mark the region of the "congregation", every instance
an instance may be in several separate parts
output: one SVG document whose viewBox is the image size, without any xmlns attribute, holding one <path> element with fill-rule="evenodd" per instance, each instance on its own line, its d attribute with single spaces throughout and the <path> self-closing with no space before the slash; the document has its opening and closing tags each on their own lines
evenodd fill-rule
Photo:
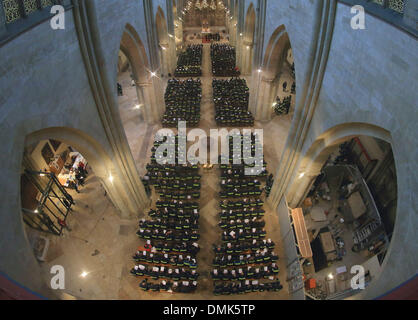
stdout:
<svg viewBox="0 0 418 320">
<path fill-rule="evenodd" d="M 139 223 L 138 237 L 146 241 L 144 248 L 140 248 L 133 257 L 136 264 L 130 272 L 137 277 L 144 277 L 139 286 L 145 291 L 161 291 L 191 293 L 196 290 L 198 277 L 196 256 L 200 249 L 197 242 L 200 238 L 199 231 L 199 205 L 197 201 L 200 197 L 200 176 L 198 172 L 198 166 L 186 165 L 179 165 L 178 160 L 184 151 L 178 144 L 178 136 L 160 137 L 156 135 L 150 163 L 146 166 L 147 174 L 144 178 L 155 190 L 159 198 L 155 203 L 155 208 L 149 211 L 150 220 L 141 219 Z M 168 157 L 167 152 L 163 155 L 156 155 L 157 148 L 163 143 L 170 144 L 177 150 L 171 161 L 164 165 L 160 164 L 159 157 Z"/>
<path fill-rule="evenodd" d="M 246 83 L 245 79 L 236 78 L 232 78 L 228 80 L 218 79 L 213 79 L 213 95 L 216 112 L 215 119 L 218 126 L 245 127 L 254 126 L 254 118 L 252 114 L 249 110 L 249 89 Z"/>
<path fill-rule="evenodd" d="M 245 167 L 250 168 L 256 165 L 239 165 L 233 164 L 233 156 L 242 151 L 241 157 L 245 157 L 246 152 L 242 136 L 239 150 L 233 142 L 234 138 L 230 137 L 230 147 L 229 164 L 220 164 L 221 178 L 220 207 L 222 211 L 219 213 L 220 221 L 219 226 L 222 230 L 222 244 L 215 244 L 213 247 L 215 255 L 211 275 L 214 282 L 214 295 L 246 294 L 251 292 L 274 291 L 282 290 L 282 286 L 277 278 L 279 271 L 276 261 L 280 258 L 273 252 L 275 245 L 271 239 L 264 239 L 266 235 L 263 206 L 264 202 L 261 198 L 263 192 L 261 179 L 265 180 L 268 174 L 265 161 L 263 159 L 263 169 L 260 175 L 251 175 L 245 174 Z M 257 134 L 251 134 L 251 150 L 247 150 L 253 153 L 261 142 Z"/>
<path fill-rule="evenodd" d="M 202 76 L 202 71 L 201 67 L 202 63 L 202 59 L 203 45 L 188 45 L 185 51 L 179 54 L 178 62 L 177 63 L 177 67 L 174 73 L 175 77 L 198 77 Z"/>
</svg>

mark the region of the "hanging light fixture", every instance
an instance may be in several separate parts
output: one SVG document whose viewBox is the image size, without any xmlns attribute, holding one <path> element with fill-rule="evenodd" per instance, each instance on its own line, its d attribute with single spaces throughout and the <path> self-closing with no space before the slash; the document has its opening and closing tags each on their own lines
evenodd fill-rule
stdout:
<svg viewBox="0 0 418 320">
<path fill-rule="evenodd" d="M 217 8 L 216 1 L 217 0 L 212 0 L 210 7 L 214 12 Z"/>
<path fill-rule="evenodd" d="M 201 5 L 200 0 L 197 0 L 195 4 L 195 8 L 198 10 L 201 10 L 202 8 L 202 3 Z"/>
</svg>

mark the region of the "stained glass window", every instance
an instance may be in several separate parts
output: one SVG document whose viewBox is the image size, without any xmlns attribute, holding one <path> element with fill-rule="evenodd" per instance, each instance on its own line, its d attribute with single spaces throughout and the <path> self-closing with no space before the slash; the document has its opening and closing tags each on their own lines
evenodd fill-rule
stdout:
<svg viewBox="0 0 418 320">
<path fill-rule="evenodd" d="M 48 7 L 53 5 L 53 1 L 51 0 L 41 0 L 42 9 L 43 8 Z"/>
<path fill-rule="evenodd" d="M 15 21 L 21 18 L 20 10 L 19 9 L 18 0 L 3 0 L 3 6 L 6 18 L 6 23 L 10 23 Z"/>
<path fill-rule="evenodd" d="M 383 6 L 384 4 L 384 0 L 372 0 L 372 2 L 379 4 Z"/>
<path fill-rule="evenodd" d="M 397 12 L 402 13 L 404 12 L 404 0 L 389 0 L 388 7 L 393 10 Z"/>
<path fill-rule="evenodd" d="M 26 16 L 38 10 L 39 10 L 38 4 L 38 0 L 0 0 L 3 6 L 6 20 L 6 23 L 11 23 L 21 18 L 22 18 L 21 12 L 19 7 L 19 3 L 22 2 L 24 7 L 25 12 Z M 52 6 L 55 2 L 52 0 L 40 0 L 41 7 L 44 8 Z"/>
<path fill-rule="evenodd" d="M 24 3 L 25 13 L 28 15 L 38 10 L 38 7 L 37 0 L 24 0 Z"/>
</svg>

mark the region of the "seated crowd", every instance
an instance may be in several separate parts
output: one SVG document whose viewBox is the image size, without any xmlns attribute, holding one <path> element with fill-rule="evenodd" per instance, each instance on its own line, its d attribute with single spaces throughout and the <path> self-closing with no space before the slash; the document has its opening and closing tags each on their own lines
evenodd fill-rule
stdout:
<svg viewBox="0 0 418 320">
<path fill-rule="evenodd" d="M 166 112 L 163 116 L 162 123 L 164 127 L 177 127 L 179 121 L 186 121 L 188 126 L 192 127 L 198 125 L 200 121 L 200 110 L 202 94 L 202 88 L 200 79 L 195 80 L 191 79 L 184 80 L 184 81 L 176 79 L 169 79 L 165 95 Z"/>
<path fill-rule="evenodd" d="M 282 102 L 278 96 L 276 99 L 274 110 L 276 114 L 277 115 L 286 115 L 289 113 L 291 105 L 292 97 L 291 95 L 284 98 Z"/>
<path fill-rule="evenodd" d="M 177 160 L 183 151 L 178 149 L 178 136 L 172 136 L 161 139 L 157 136 L 152 149 L 151 161 L 146 167 L 148 172 L 144 178 L 150 187 L 154 187 L 156 193 L 159 197 L 154 208 L 149 211 L 149 220 L 143 219 L 139 220 L 139 229 L 137 233 L 139 238 L 146 240 L 146 245 L 137 251 L 133 258 L 136 264 L 131 271 L 132 276 L 144 277 L 139 286 L 146 291 L 160 291 L 190 293 L 196 290 L 198 277 L 196 256 L 200 249 L 197 243 L 200 237 L 199 232 L 199 204 L 194 201 L 200 197 L 200 177 L 197 166 L 179 165 Z M 158 155 L 157 150 L 162 143 L 167 143 L 177 147 L 172 160 L 165 164 L 160 164 L 159 158 L 168 154 Z"/>
<path fill-rule="evenodd" d="M 268 198 L 271 192 L 272 186 L 273 188 L 274 180 L 273 176 L 271 173 L 267 179 L 265 189 L 266 194 L 266 198 Z"/>
<path fill-rule="evenodd" d="M 221 37 L 219 33 L 211 33 L 209 34 L 204 34 L 202 37 L 202 41 L 205 43 L 210 43 L 212 41 L 219 42 L 221 39 Z"/>
<path fill-rule="evenodd" d="M 202 77 L 202 68 L 201 70 L 202 61 L 203 45 L 189 45 L 184 52 L 182 52 L 179 56 L 176 69 L 174 73 L 175 77 Z"/>
<path fill-rule="evenodd" d="M 263 169 L 260 175 L 255 174 L 246 174 L 245 168 L 254 168 L 254 165 L 237 165 L 233 164 L 234 155 L 239 151 L 242 158 L 251 150 L 252 155 L 261 142 L 257 134 L 251 134 L 251 145 L 246 151 L 242 135 L 239 147 L 234 143 L 234 139 L 230 136 L 230 153 L 228 159 L 221 158 L 221 188 L 220 195 L 222 199 L 220 203 L 221 210 L 219 226 L 222 230 L 222 244 L 213 245 L 215 256 L 212 263 L 214 268 L 211 274 L 214 284 L 214 295 L 220 295 L 241 294 L 253 292 L 272 291 L 280 291 L 282 287 L 278 278 L 279 269 L 276 263 L 279 258 L 274 252 L 275 243 L 270 239 L 265 240 L 266 234 L 264 216 L 265 212 L 262 208 L 264 203 L 261 199 L 262 191 L 262 180 L 266 180 L 268 173 L 265 169 L 266 163 L 262 159 Z"/>
<path fill-rule="evenodd" d="M 212 72 L 214 76 L 223 77 L 232 77 L 239 76 L 240 74 L 239 70 L 236 65 L 236 49 L 227 44 L 211 44 Z"/>
<path fill-rule="evenodd" d="M 249 89 L 246 83 L 245 79 L 233 78 L 227 80 L 214 79 L 212 84 L 213 88 L 213 94 L 216 112 L 215 119 L 218 126 L 240 126 L 245 127 L 254 125 L 254 118 L 251 112 L 248 110 L 249 106 Z"/>
</svg>

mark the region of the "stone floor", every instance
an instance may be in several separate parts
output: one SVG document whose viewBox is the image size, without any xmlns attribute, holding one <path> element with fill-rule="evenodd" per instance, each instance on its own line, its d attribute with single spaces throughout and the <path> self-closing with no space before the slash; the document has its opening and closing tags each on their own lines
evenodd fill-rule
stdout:
<svg viewBox="0 0 418 320">
<path fill-rule="evenodd" d="M 200 277 L 198 291 L 193 295 L 143 292 L 138 286 L 139 280 L 130 275 L 129 271 L 133 266 L 132 256 L 138 247 L 143 244 L 136 235 L 137 220 L 120 220 L 116 210 L 106 196 L 103 188 L 90 168 L 91 172 L 80 194 L 72 194 L 76 200 L 74 211 L 68 218 L 68 224 L 71 231 L 65 231 L 62 237 L 50 237 L 51 244 L 46 261 L 41 264 L 45 279 L 49 284 L 51 277 L 49 271 L 52 265 L 62 265 L 66 272 L 66 286 L 65 293 L 81 299 L 223 299 L 212 294 L 212 282 L 209 274 L 213 257 L 212 244 L 220 240 L 221 230 L 217 225 L 219 178 L 219 170 L 202 171 L 202 194 L 200 202 L 201 217 L 200 222 L 201 238 L 199 242 L 201 247 L 198 259 Z M 138 103 L 135 88 L 130 86 L 130 77 L 128 71 L 119 78 L 124 88 L 124 96 L 119 98 L 121 116 L 134 159 L 141 175 L 145 173 L 144 165 L 149 161 L 151 147 L 154 135 L 160 127 L 159 125 L 149 126 L 141 119 L 140 110 L 134 108 Z M 280 280 L 285 288 L 277 293 L 255 293 L 233 297 L 235 299 L 289 299 L 284 251 L 277 216 L 267 203 L 265 204 L 267 237 L 271 238 L 276 244 L 275 252 L 279 255 Z M 256 128 L 264 128 L 265 155 L 269 171 L 273 173 L 277 166 L 281 155 L 290 125 L 290 119 L 286 117 L 275 117 L 271 122 L 256 122 Z M 212 95 L 209 45 L 205 45 L 204 49 L 202 85 L 203 89 L 201 128 L 207 131 L 211 128 L 216 128 L 214 117 L 214 107 L 211 99 Z M 81 276 L 82 272 L 88 273 L 85 277 Z M 232 299 L 226 295 L 225 299 Z"/>
</svg>

